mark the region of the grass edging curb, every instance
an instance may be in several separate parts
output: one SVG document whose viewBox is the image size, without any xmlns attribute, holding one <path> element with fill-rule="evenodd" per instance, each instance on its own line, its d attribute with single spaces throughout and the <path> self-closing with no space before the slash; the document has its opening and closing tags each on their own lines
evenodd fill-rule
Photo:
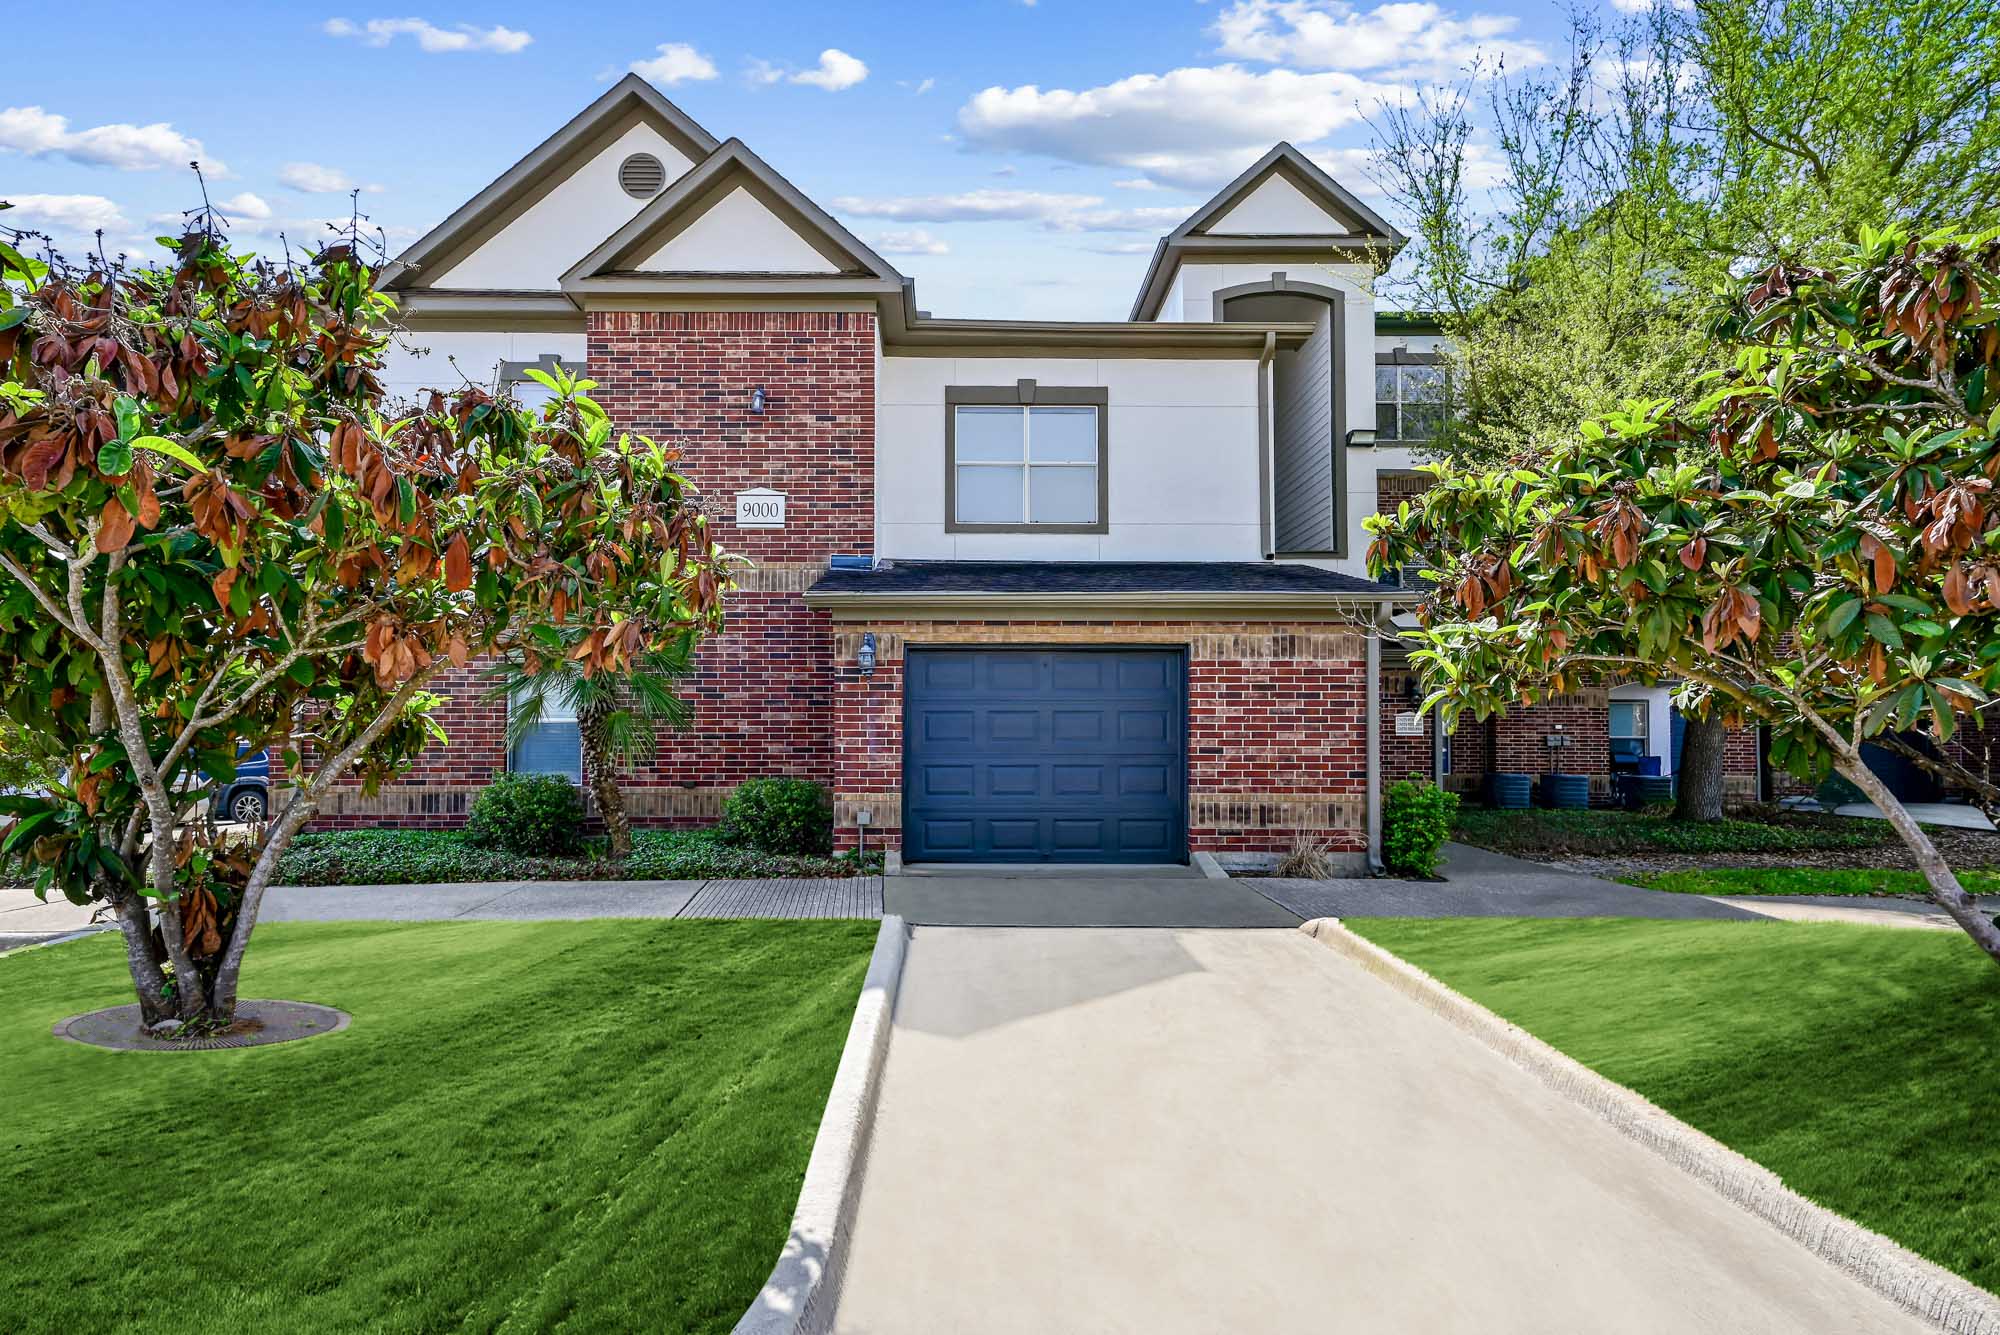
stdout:
<svg viewBox="0 0 2000 1335">
<path fill-rule="evenodd" d="M 2000 1299 L 1884 1236 L 1811 1201 L 1786 1186 L 1777 1175 L 1440 982 L 1435 977 L 1350 930 L 1336 917 L 1303 922 L 1299 929 L 1467 1033 L 1548 1087 L 1767 1223 L 1876 1292 L 1952 1335 L 2000 1335 Z"/>
<path fill-rule="evenodd" d="M 877 1107 L 881 1076 L 891 1036 L 891 1021 L 908 945 L 908 930 L 901 916 L 885 915 L 811 1153 L 790 1232 L 779 1259 L 755 1301 L 732 1329 L 735 1335 L 813 1335 L 830 1330 L 837 1305 Z"/>
</svg>

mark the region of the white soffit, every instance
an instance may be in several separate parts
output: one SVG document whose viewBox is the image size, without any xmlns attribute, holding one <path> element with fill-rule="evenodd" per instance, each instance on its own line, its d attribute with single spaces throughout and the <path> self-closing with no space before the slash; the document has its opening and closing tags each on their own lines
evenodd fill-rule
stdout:
<svg viewBox="0 0 2000 1335">
<path fill-rule="evenodd" d="M 842 270 L 740 183 L 635 266 L 639 271 L 693 273 L 795 273 L 836 274 Z"/>
<path fill-rule="evenodd" d="M 618 181 L 619 166 L 634 153 L 649 153 L 660 160 L 669 184 L 685 173 L 693 164 L 650 124 L 637 122 L 462 260 L 433 278 L 429 285 L 438 290 L 559 290 L 563 272 L 638 213 L 649 201 L 628 195 Z"/>
</svg>

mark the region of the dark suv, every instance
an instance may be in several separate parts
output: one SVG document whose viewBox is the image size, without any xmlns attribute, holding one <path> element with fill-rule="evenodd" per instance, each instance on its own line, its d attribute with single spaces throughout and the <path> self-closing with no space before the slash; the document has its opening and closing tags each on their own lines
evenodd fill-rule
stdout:
<svg viewBox="0 0 2000 1335">
<path fill-rule="evenodd" d="M 270 760 L 267 750 L 240 758 L 234 778 L 218 784 L 211 809 L 217 820 L 256 823 L 266 819 L 270 810 Z"/>
</svg>

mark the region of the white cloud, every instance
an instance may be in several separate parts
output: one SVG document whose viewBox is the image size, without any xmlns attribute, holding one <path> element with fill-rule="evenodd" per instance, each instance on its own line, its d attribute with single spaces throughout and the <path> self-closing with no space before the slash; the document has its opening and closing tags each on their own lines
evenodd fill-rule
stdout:
<svg viewBox="0 0 2000 1335">
<path fill-rule="evenodd" d="M 1343 0 L 1236 0 L 1213 25 L 1223 54 L 1235 58 L 1308 69 L 1393 72 L 1404 77 L 1444 77 L 1462 69 L 1477 55 L 1501 59 L 1516 68 L 1543 63 L 1547 55 L 1533 43 L 1508 37 L 1519 24 L 1515 16 L 1476 13 L 1464 18 L 1433 3 L 1386 3 L 1364 10 Z"/>
<path fill-rule="evenodd" d="M 285 164 L 278 173 L 279 182 L 292 189 L 306 193 L 345 193 L 358 187 L 368 193 L 379 193 L 383 188 L 378 185 L 361 185 L 341 170 L 312 162 L 294 162 Z"/>
<path fill-rule="evenodd" d="M 125 123 L 107 124 L 72 132 L 66 117 L 48 112 L 38 106 L 0 109 L 0 148 L 33 156 L 66 158 L 80 163 L 131 171 L 181 167 L 197 159 L 211 180 L 228 175 L 224 164 L 207 156 L 202 141 L 177 132 L 167 121 L 141 126 Z"/>
<path fill-rule="evenodd" d="M 833 201 L 836 209 L 852 215 L 902 221 L 941 222 L 966 221 L 1036 221 L 1048 230 L 1068 232 L 1089 231 L 1167 230 L 1187 217 L 1196 205 L 1175 205 L 1128 209 L 1107 209 L 1101 196 L 1020 190 L 981 189 L 953 194 L 880 198 L 842 197 Z"/>
<path fill-rule="evenodd" d="M 657 54 L 653 57 L 633 62 L 629 69 L 652 82 L 670 85 L 686 81 L 713 80 L 719 75 L 711 59 L 691 45 L 684 43 L 661 43 L 656 48 Z"/>
<path fill-rule="evenodd" d="M 865 80 L 869 72 L 865 62 L 834 47 L 820 52 L 819 63 L 816 68 L 792 74 L 789 80 L 794 83 L 818 87 L 828 91 L 840 91 L 857 85 Z"/>
<path fill-rule="evenodd" d="M 272 217 L 273 211 L 270 205 L 258 195 L 245 191 L 228 200 L 221 201 L 216 207 L 227 216 L 249 220 L 264 220 Z"/>
<path fill-rule="evenodd" d="M 1308 144 L 1361 120 L 1365 107 L 1400 96 L 1400 85 L 1368 81 L 1344 70 L 1304 74 L 1288 70 L 1253 72 L 1233 64 L 1136 75 L 1102 86 L 1082 90 L 988 87 L 959 110 L 957 124 L 970 144 L 992 150 L 1038 153 L 1067 162 L 1125 168 L 1175 186 L 1214 186 L 1240 170 L 1282 138 Z"/>
<path fill-rule="evenodd" d="M 771 62 L 760 59 L 751 59 L 747 65 L 744 76 L 746 83 L 758 87 L 771 85 L 783 81 L 786 76 L 785 69 Z"/>
<path fill-rule="evenodd" d="M 1111 255 L 1128 255 L 1151 254 L 1157 247 L 1157 242 L 1152 240 L 1132 240 L 1130 241 L 1110 241 L 1085 245 L 1083 249 L 1093 253 Z"/>
<path fill-rule="evenodd" d="M 1156 191 L 1163 188 L 1156 182 L 1145 178 L 1134 178 L 1113 181 L 1115 188 L 1140 191 Z"/>
<path fill-rule="evenodd" d="M 330 36 L 357 39 L 372 47 L 384 47 L 400 36 L 414 37 L 420 50 L 429 53 L 482 52 L 504 54 L 517 54 L 533 41 L 531 34 L 497 25 L 484 29 L 472 24 L 460 24 L 448 29 L 438 27 L 421 18 L 373 19 L 358 25 L 346 18 L 332 18 L 323 23 L 323 31 Z"/>
<path fill-rule="evenodd" d="M 0 225 L 58 233 L 89 233 L 101 229 L 109 231 L 126 227 L 126 221 L 113 201 L 100 195 L 18 194 L 3 196 L 13 207 L 0 213 Z"/>
<path fill-rule="evenodd" d="M 926 77 L 913 84 L 906 80 L 898 81 L 898 86 L 910 89 L 913 95 L 922 96 L 934 88 L 936 81 L 934 77 Z"/>
<path fill-rule="evenodd" d="M 925 228 L 883 231 L 876 240 L 874 247 L 886 255 L 943 255 L 949 253 L 947 242 L 932 236 Z"/>
</svg>

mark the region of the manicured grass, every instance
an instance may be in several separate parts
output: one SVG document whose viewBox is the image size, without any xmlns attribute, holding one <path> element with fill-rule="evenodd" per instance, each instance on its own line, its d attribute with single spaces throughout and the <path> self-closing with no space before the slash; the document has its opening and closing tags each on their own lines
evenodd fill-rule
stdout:
<svg viewBox="0 0 2000 1335">
<path fill-rule="evenodd" d="M 1910 870 L 1888 869 L 1859 870 L 1805 867 L 1709 869 L 1635 874 L 1625 880 L 1631 884 L 1678 893 L 1709 895 L 1822 895 L 1867 896 L 1890 894 L 1923 896 L 1926 887 L 1920 874 Z M 1957 869 L 1961 885 L 1976 894 L 2000 894 L 2000 871 Z"/>
<path fill-rule="evenodd" d="M 881 869 L 879 855 L 871 855 L 867 867 L 847 857 L 807 857 L 776 855 L 723 842 L 714 829 L 641 831 L 635 834 L 633 856 L 620 863 L 593 854 L 577 857 L 533 857 L 471 845 L 459 831 L 358 829 L 299 835 L 280 860 L 278 883 L 298 885 L 442 883 L 519 880 L 683 879 L 848 876 Z"/>
<path fill-rule="evenodd" d="M 430 1331 L 450 1329 L 727 1330 L 754 1296 L 782 1246 L 877 926 L 871 922 L 626 922 L 270 924 L 260 928 L 246 964 L 244 993 L 336 1004 L 355 1017 L 344 1034 L 262 1049 L 174 1054 L 111 1053 L 54 1040 L 49 1026 L 65 1014 L 131 1000 L 115 935 L 0 958 L 0 1071 L 5 1071 L 6 1153 L 0 1159 L 0 1323 L 13 1330 Z"/>
<path fill-rule="evenodd" d="M 1819 814 L 1761 810 L 1752 818 L 1736 817 L 1715 822 L 1692 823 L 1673 820 L 1666 812 L 1641 811 L 1533 809 L 1519 810 L 1461 807 L 1453 829 L 1455 840 L 1526 857 L 1568 855 L 1765 853 L 1872 847 L 1897 841 L 1888 824 Z"/>
<path fill-rule="evenodd" d="M 2000 1097 L 1994 1042 L 2000 1030 L 2000 969 L 1960 935 L 1850 926 L 1626 920 L 1349 920 L 1349 926 L 1576 1058 L 1775 1171 L 1793 1188 L 1992 1290 L 2000 1290 L 2000 1140 L 1993 1121 Z"/>
</svg>

